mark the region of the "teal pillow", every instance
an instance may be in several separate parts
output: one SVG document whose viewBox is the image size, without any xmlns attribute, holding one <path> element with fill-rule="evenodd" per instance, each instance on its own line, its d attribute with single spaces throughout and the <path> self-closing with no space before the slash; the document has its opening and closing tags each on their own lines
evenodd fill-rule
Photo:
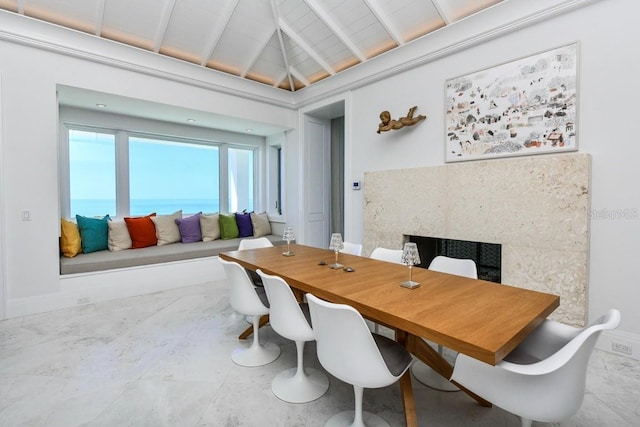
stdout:
<svg viewBox="0 0 640 427">
<path fill-rule="evenodd" d="M 237 225 L 236 218 L 234 214 L 229 215 L 219 214 L 219 219 L 221 238 L 223 240 L 231 239 L 239 237 L 239 230 Z"/>
<path fill-rule="evenodd" d="M 110 220 L 109 214 L 101 218 L 93 218 L 76 215 L 76 220 L 79 230 L 81 238 L 81 244 L 83 253 L 89 253 L 108 249 L 108 223 L 106 222 Z"/>
</svg>

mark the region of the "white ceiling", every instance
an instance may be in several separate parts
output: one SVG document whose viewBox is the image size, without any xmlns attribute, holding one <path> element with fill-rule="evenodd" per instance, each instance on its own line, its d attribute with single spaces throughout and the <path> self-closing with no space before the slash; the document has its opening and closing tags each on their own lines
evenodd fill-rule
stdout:
<svg viewBox="0 0 640 427">
<path fill-rule="evenodd" d="M 498 3 L 503 0 L 200 0 L 0 0 L 0 8 L 23 15 L 150 51 L 160 55 L 174 57 L 211 70 L 228 73 L 289 91 L 298 90 L 369 60 L 382 53 L 402 46 L 413 40 Z"/>
</svg>

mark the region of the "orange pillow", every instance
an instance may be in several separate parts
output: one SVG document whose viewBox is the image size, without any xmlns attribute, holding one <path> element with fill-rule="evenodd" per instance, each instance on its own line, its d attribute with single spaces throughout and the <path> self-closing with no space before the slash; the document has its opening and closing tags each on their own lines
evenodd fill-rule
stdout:
<svg viewBox="0 0 640 427">
<path fill-rule="evenodd" d="M 151 219 L 151 217 L 156 215 L 156 212 L 143 217 L 125 217 L 124 219 L 132 241 L 132 248 L 142 248 L 157 245 L 157 238 L 154 224 Z"/>
<path fill-rule="evenodd" d="M 63 256 L 68 257 L 73 257 L 82 252 L 81 243 L 81 238 L 79 232 L 78 226 L 72 222 L 61 218 L 61 231 L 60 246 Z"/>
</svg>

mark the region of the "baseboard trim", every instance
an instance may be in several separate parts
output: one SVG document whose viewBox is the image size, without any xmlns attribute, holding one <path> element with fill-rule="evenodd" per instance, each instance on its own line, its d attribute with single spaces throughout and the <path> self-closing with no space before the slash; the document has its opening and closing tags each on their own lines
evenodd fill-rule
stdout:
<svg viewBox="0 0 640 427">
<path fill-rule="evenodd" d="M 610 331 L 603 331 L 596 345 L 596 348 L 603 351 L 627 357 L 636 360 L 640 360 L 640 335 L 618 330 L 614 330 Z"/>
</svg>

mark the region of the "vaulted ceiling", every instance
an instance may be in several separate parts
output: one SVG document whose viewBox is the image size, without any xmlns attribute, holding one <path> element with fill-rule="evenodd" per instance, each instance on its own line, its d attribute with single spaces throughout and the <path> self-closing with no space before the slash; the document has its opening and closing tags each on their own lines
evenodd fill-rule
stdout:
<svg viewBox="0 0 640 427">
<path fill-rule="evenodd" d="M 502 0 L 203 0 L 0 0 L 0 8 L 36 19 L 41 20 L 156 53 L 286 90 L 295 91 L 355 66 L 498 3 Z"/>
</svg>

